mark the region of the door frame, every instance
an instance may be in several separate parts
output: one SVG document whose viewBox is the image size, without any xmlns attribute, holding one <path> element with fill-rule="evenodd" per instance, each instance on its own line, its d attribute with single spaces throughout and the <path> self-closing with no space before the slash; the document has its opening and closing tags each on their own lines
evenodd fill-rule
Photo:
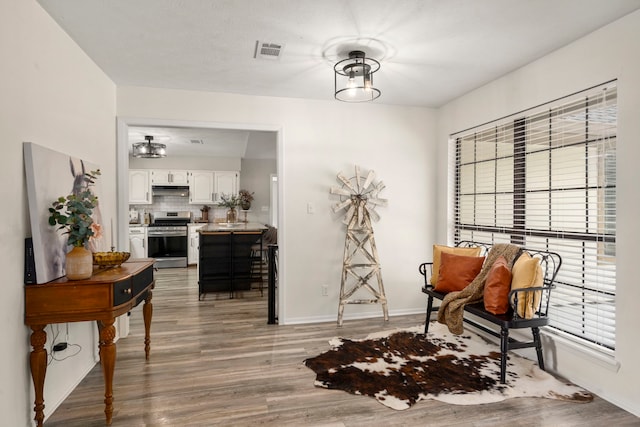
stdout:
<svg viewBox="0 0 640 427">
<path fill-rule="evenodd" d="M 254 131 L 270 131 L 276 133 L 276 168 L 278 179 L 277 199 L 278 221 L 277 227 L 278 231 L 278 249 L 279 253 L 278 260 L 279 264 L 278 273 L 278 304 L 279 310 L 278 317 L 282 319 L 286 318 L 283 308 L 285 299 L 286 287 L 285 268 L 286 252 L 281 242 L 284 242 L 284 205 L 285 195 L 283 190 L 284 174 L 283 154 L 284 150 L 282 126 L 265 124 L 212 122 L 126 117 L 116 117 L 116 176 L 117 224 L 116 246 L 121 250 L 126 247 L 128 240 L 128 228 L 123 225 L 128 225 L 128 191 L 129 149 L 128 132 L 130 126 L 167 127 L 183 127 Z M 124 329 L 128 333 L 128 324 Z"/>
</svg>

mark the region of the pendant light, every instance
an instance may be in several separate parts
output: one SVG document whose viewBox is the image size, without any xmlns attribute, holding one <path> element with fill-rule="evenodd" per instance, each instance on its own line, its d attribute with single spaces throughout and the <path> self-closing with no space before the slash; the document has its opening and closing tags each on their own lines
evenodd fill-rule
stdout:
<svg viewBox="0 0 640 427">
<path fill-rule="evenodd" d="M 363 51 L 356 50 L 349 53 L 349 58 L 337 62 L 334 67 L 334 93 L 335 99 L 346 102 L 363 102 L 375 100 L 381 95 L 381 91 L 373 86 L 373 74 L 380 69 L 380 64 L 377 60 L 367 57 Z"/>
</svg>

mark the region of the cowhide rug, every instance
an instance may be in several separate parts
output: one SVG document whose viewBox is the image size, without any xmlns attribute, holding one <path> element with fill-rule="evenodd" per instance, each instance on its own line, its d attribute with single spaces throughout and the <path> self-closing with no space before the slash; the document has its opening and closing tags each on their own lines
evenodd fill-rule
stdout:
<svg viewBox="0 0 640 427">
<path fill-rule="evenodd" d="M 590 393 L 574 385 L 564 383 L 538 368 L 536 363 L 510 352 L 507 373 L 507 384 L 499 384 L 500 362 L 499 347 L 470 331 L 458 336 L 449 333 L 445 325 L 433 321 L 426 337 L 421 325 L 407 330 L 391 331 L 371 335 L 364 340 L 356 341 L 337 337 L 330 341 L 331 349 L 315 357 L 304 360 L 304 364 L 317 373 L 315 386 L 373 397 L 384 405 L 397 410 L 407 409 L 420 400 L 433 399 L 452 404 L 467 405 L 495 402 L 514 397 L 541 397 L 579 402 L 589 402 L 594 398 Z"/>
</svg>

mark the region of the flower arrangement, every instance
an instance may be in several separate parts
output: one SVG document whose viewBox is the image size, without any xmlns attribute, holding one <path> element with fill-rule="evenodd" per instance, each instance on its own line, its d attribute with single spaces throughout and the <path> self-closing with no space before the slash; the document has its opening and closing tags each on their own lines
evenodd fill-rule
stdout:
<svg viewBox="0 0 640 427">
<path fill-rule="evenodd" d="M 239 203 L 242 207 L 242 208 L 246 210 L 249 209 L 254 198 L 253 196 L 254 192 L 249 192 L 249 191 L 245 189 L 241 189 L 239 192 Z"/>
<path fill-rule="evenodd" d="M 249 202 L 253 201 L 254 197 L 253 196 L 254 192 L 249 192 L 248 190 L 242 189 L 239 192 L 239 197 L 241 202 Z"/>
<path fill-rule="evenodd" d="M 89 240 L 101 238 L 102 234 L 102 229 L 101 225 L 94 222 L 91 216 L 98 202 L 98 197 L 90 190 L 100 173 L 100 169 L 84 174 L 83 181 L 83 186 L 75 192 L 66 196 L 62 196 L 53 202 L 49 210 L 50 215 L 48 221 L 51 226 L 59 225 L 58 230 L 64 230 L 64 234 L 68 234 L 68 244 L 78 247 L 84 247 Z"/>
<path fill-rule="evenodd" d="M 228 195 L 222 192 L 221 197 L 221 201 L 217 203 L 219 207 L 225 207 L 229 209 L 235 209 L 240 203 L 240 199 L 238 196 L 234 195 Z"/>
</svg>

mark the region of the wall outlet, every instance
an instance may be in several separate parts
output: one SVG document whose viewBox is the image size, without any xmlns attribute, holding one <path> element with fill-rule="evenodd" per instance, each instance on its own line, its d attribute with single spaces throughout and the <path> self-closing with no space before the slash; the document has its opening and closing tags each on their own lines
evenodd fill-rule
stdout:
<svg viewBox="0 0 640 427">
<path fill-rule="evenodd" d="M 328 285 L 324 284 L 326 285 L 321 285 L 321 290 L 322 296 L 328 296 Z"/>
</svg>

